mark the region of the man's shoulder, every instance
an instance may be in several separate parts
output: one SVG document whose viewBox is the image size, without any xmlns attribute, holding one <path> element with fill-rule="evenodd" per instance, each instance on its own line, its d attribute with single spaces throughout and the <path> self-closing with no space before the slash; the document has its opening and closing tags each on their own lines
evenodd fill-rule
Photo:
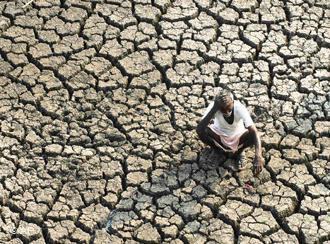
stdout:
<svg viewBox="0 0 330 244">
<path fill-rule="evenodd" d="M 246 107 L 243 103 L 238 100 L 234 100 L 234 106 L 238 108 L 246 108 Z"/>
<path fill-rule="evenodd" d="M 242 117 L 249 116 L 250 116 L 250 114 L 246 106 L 241 102 L 237 100 L 235 100 L 235 109 L 238 115 Z"/>
</svg>

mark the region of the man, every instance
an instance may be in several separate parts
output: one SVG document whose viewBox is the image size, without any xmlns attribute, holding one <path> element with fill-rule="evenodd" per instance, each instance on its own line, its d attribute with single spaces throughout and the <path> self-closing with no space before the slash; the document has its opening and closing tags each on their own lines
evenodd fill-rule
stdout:
<svg viewBox="0 0 330 244">
<path fill-rule="evenodd" d="M 232 93 L 228 90 L 222 89 L 224 90 L 217 90 L 214 101 L 208 106 L 204 115 L 198 125 L 196 129 L 198 135 L 201 140 L 208 145 L 214 148 L 219 149 L 226 154 L 232 155 L 238 164 L 239 168 L 242 166 L 245 160 L 244 149 L 253 145 L 255 146 L 255 156 L 253 164 L 254 168 L 253 170 L 255 175 L 260 173 L 264 164 L 264 161 L 262 157 L 261 144 L 260 138 L 257 130 L 246 107 L 241 103 L 233 98 Z M 209 122 L 214 118 L 213 124 Z"/>
</svg>

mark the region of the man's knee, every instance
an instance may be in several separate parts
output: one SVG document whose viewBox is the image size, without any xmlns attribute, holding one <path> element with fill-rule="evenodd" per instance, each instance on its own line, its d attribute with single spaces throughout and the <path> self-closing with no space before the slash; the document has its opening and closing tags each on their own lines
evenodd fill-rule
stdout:
<svg viewBox="0 0 330 244">
<path fill-rule="evenodd" d="M 211 141 L 210 137 L 208 133 L 207 128 L 205 129 L 201 129 L 197 128 L 196 131 L 198 136 L 201 141 L 208 145 L 212 144 Z"/>
<path fill-rule="evenodd" d="M 245 147 L 249 147 L 254 145 L 255 143 L 255 139 L 253 133 L 252 133 L 249 131 L 246 132 L 241 136 L 239 144 L 244 146 Z"/>
</svg>

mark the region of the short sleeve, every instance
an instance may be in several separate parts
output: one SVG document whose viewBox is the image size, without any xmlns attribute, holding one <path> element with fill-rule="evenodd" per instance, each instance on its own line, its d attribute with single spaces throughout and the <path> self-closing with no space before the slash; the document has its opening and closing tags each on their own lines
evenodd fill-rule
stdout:
<svg viewBox="0 0 330 244">
<path fill-rule="evenodd" d="M 252 125 L 254 124 L 254 123 L 251 117 L 249 112 L 245 106 L 244 105 L 240 103 L 239 108 L 239 113 L 243 121 L 245 127 L 247 128 Z"/>
<path fill-rule="evenodd" d="M 205 116 L 206 118 L 206 116 L 211 110 L 214 104 L 214 101 L 210 103 L 206 109 L 203 115 L 202 120 Z"/>
</svg>

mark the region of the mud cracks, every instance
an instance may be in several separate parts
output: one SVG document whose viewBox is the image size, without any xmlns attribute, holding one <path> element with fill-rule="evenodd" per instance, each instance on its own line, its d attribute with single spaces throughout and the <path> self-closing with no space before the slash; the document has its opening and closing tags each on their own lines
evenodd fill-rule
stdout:
<svg viewBox="0 0 330 244">
<path fill-rule="evenodd" d="M 330 177 L 330 123 L 329 81 L 330 77 L 330 6 L 326 0 L 287 1 L 268 0 L 228 1 L 181 0 L 95 1 L 69 0 L 65 1 L 35 0 L 26 8 L 22 8 L 27 1 L 0 1 L 0 111 L 1 121 L 0 144 L 1 153 L 0 192 L 0 241 L 8 243 L 252 243 L 328 243 L 330 239 Z M 206 148 L 198 141 L 194 128 L 213 95 L 214 86 L 229 87 L 250 110 L 262 137 L 266 166 L 258 178 L 253 178 L 250 162 L 242 172 L 235 172 L 231 161 Z M 251 149 L 247 154 L 251 163 L 254 153 Z M 244 186 L 249 181 L 254 187 L 249 190 Z"/>
</svg>

